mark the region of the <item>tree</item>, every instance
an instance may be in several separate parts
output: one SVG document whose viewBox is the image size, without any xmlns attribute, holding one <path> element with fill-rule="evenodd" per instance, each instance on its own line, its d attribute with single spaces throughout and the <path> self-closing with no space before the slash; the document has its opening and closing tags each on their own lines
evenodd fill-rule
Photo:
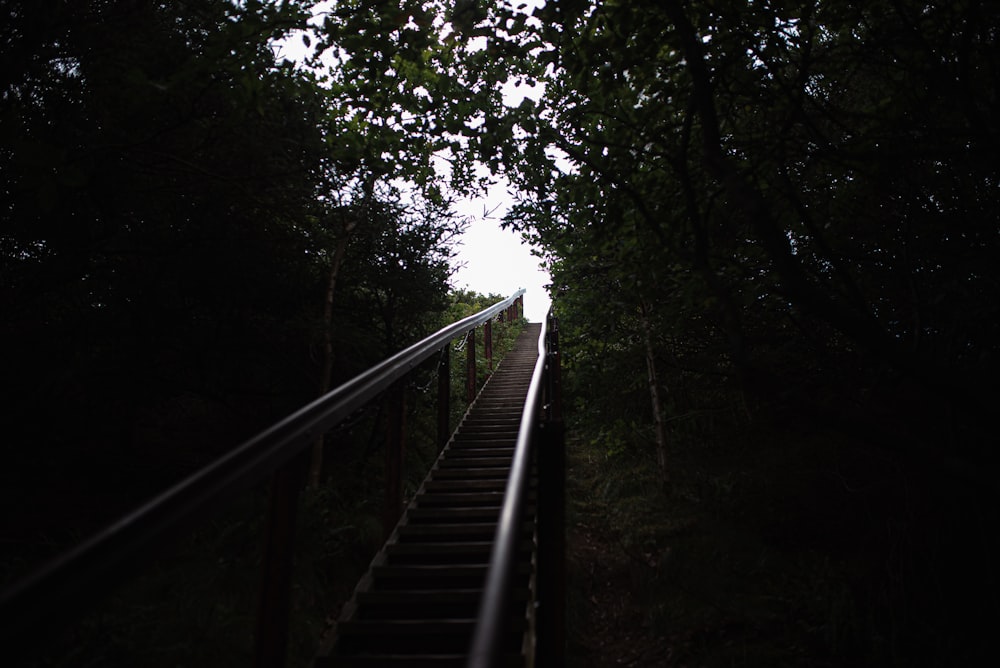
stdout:
<svg viewBox="0 0 1000 668">
<path fill-rule="evenodd" d="M 334 377 L 344 380 L 364 370 L 366 364 L 385 358 L 434 329 L 438 315 L 444 308 L 449 275 L 450 243 L 465 225 L 443 205 L 425 201 L 405 207 L 392 189 L 376 195 L 373 188 L 356 203 L 331 212 L 331 218 L 343 221 L 331 258 L 320 329 L 322 337 L 322 371 L 319 391 L 321 395 L 331 390 Z M 309 484 L 315 487 L 320 483 L 323 467 L 323 437 L 313 445 Z M 350 270 L 341 282 L 335 298 L 341 266 Z M 342 361 L 335 369 L 337 350 Z"/>
<path fill-rule="evenodd" d="M 550 260 L 569 378 L 582 435 L 616 453 L 632 448 L 653 459 L 655 408 L 640 393 L 651 346 L 667 420 L 670 455 L 689 467 L 671 480 L 682 488 L 712 461 L 711 446 L 744 463 L 738 444 L 754 443 L 759 452 L 794 461 L 793 446 L 775 454 L 766 443 L 783 443 L 787 429 L 813 449 L 811 467 L 835 477 L 849 461 L 873 486 L 855 494 L 871 505 L 872 525 L 859 516 L 841 535 L 821 516 L 804 519 L 841 540 L 835 548 L 858 571 L 842 574 L 845 591 L 880 591 L 857 604 L 878 610 L 867 635 L 894 640 L 866 645 L 867 658 L 893 652 L 917 660 L 953 660 L 946 645 L 971 658 L 978 650 L 966 641 L 978 618 L 974 612 L 946 620 L 932 611 L 959 607 L 955 593 L 968 585 L 960 556 L 985 549 L 966 520 L 992 495 L 993 482 L 975 472 L 992 468 L 996 455 L 980 445 L 990 437 L 986 405 L 995 401 L 996 335 L 997 166 L 983 158 L 995 150 L 996 136 L 982 120 L 996 113 L 998 12 L 982 3 L 704 2 L 552 2 L 535 11 L 518 42 L 544 71 L 545 95 L 505 112 L 503 165 L 522 194 L 507 223 L 538 242 Z M 940 631 L 937 647 L 900 615 L 914 609 Z M 759 470 L 743 464 L 724 475 L 751 489 Z M 942 572 L 938 592 L 913 592 L 908 585 Z M 741 510 L 728 518 L 745 528 L 768 520 Z M 701 415 L 714 415 L 710 429 L 681 430 Z M 871 553 L 860 554 L 859 536 L 872 537 Z M 879 569 L 887 562 L 898 579 L 887 583 Z M 826 504 L 849 493 L 826 487 Z M 836 464 L 828 464 L 826 439 L 833 439 Z M 910 520 L 904 539 L 891 531 Z"/>
<path fill-rule="evenodd" d="M 116 509 L 96 509 L 86 523 L 98 523 L 313 397 L 322 371 L 309 349 L 331 327 L 320 322 L 331 276 L 358 285 L 392 279 L 394 299 L 410 308 L 436 308 L 440 301 L 412 296 L 443 293 L 447 285 L 441 262 L 449 221 L 414 222 L 385 182 L 405 172 L 386 168 L 382 153 L 396 149 L 368 123 L 352 123 L 337 104 L 369 85 L 362 79 L 338 98 L 313 70 L 275 58 L 275 40 L 301 35 L 311 17 L 310 2 L 212 2 L 197 5 L 148 2 L 3 2 L 0 37 L 6 65 L 0 85 L 0 171 L 4 184 L 0 282 L 5 375 L 2 396 L 9 454 L 10 494 L 45 488 L 48 477 L 61 478 L 85 461 L 72 480 L 121 490 Z M 420 237 L 427 259 L 412 262 L 422 270 L 404 284 L 391 272 L 374 277 L 349 244 L 370 248 L 393 235 L 392 224 L 400 224 L 399 245 Z M 377 225 L 348 230 L 345 222 L 365 204 L 366 182 L 385 212 Z M 408 328 L 389 316 L 399 343 L 421 331 L 416 318 Z M 26 518 L 27 533 L 59 516 L 55 498 L 50 518 Z M 334 329 L 353 328 L 346 309 Z M 335 260 L 339 241 L 343 241 L 344 270 Z"/>
<path fill-rule="evenodd" d="M 981 314 L 993 301 L 986 263 L 997 241 L 981 188 L 996 184 L 995 168 L 978 159 L 995 141 L 977 121 L 996 100 L 974 92 L 990 86 L 995 56 L 987 47 L 993 28 L 978 5 L 917 8 L 894 2 L 855 10 L 832 3 L 776 4 L 662 3 L 556 3 L 537 11 L 553 65 L 542 102 L 510 111 L 510 123 L 537 127 L 510 165 L 515 182 L 529 194 L 509 223 L 538 239 L 555 257 L 567 257 L 567 247 L 584 244 L 597 254 L 607 246 L 603 239 L 579 231 L 600 226 L 605 236 L 626 243 L 646 237 L 657 246 L 639 266 L 688 268 L 686 292 L 705 295 L 711 314 L 729 341 L 731 360 L 746 389 L 760 390 L 774 381 L 765 370 L 768 333 L 751 331 L 762 317 L 771 333 L 786 321 L 823 348 L 851 349 L 875 367 L 884 362 L 930 389 L 976 407 L 986 389 L 978 359 L 995 356 L 992 343 L 980 337 L 981 320 L 938 309 L 941 292 L 958 286 L 967 313 Z M 969 241 L 960 251 L 953 244 L 956 236 Z M 932 55 L 933 68 L 917 66 Z"/>
</svg>

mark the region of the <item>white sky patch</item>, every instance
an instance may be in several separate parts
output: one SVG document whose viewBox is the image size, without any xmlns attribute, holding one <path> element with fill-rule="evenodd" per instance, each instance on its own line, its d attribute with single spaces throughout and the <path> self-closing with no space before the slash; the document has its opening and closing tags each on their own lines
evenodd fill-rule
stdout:
<svg viewBox="0 0 1000 668">
<path fill-rule="evenodd" d="M 500 223 L 514 199 L 508 192 L 508 183 L 501 178 L 481 196 L 460 200 L 455 207 L 456 212 L 469 220 L 468 229 L 458 239 L 452 265 L 454 272 L 450 281 L 453 287 L 473 290 L 483 294 L 496 293 L 508 296 L 523 286 L 527 291 L 524 299 L 525 315 L 532 322 L 542 322 L 551 303 L 545 286 L 552 281 L 549 274 L 543 270 L 540 258 L 533 254 L 531 246 L 524 243 L 518 233 L 502 229 Z M 276 60 L 286 59 L 302 64 L 314 53 L 315 36 L 296 33 L 275 44 Z M 517 107 L 525 97 L 537 101 L 545 91 L 542 82 L 516 82 L 510 79 L 502 86 L 503 104 L 509 107 Z M 319 26 L 335 3 L 331 0 L 325 0 L 314 5 L 312 25 Z M 336 55 L 328 51 L 322 58 L 325 67 L 337 67 Z M 524 12 L 529 14 L 535 7 L 545 4 L 540 0 L 527 0 Z M 438 155 L 435 162 L 447 163 L 449 155 Z M 445 164 L 437 164 L 438 173 L 448 170 Z M 475 38 L 482 42 L 480 48 L 486 48 L 486 38 Z M 470 128 L 477 124 L 475 119 L 470 119 Z"/>
<path fill-rule="evenodd" d="M 456 211 L 470 219 L 470 225 L 460 239 L 453 265 L 455 269 L 451 282 L 454 287 L 472 289 L 480 293 L 498 293 L 506 296 L 523 287 L 527 290 L 524 300 L 525 314 L 529 321 L 542 322 L 549 308 L 550 300 L 545 286 L 551 282 L 550 274 L 542 269 L 540 258 L 532 254 L 532 247 L 523 242 L 517 232 L 502 229 L 500 222 L 513 200 L 507 191 L 506 183 L 501 180 L 480 197 L 462 200 L 456 206 Z"/>
</svg>

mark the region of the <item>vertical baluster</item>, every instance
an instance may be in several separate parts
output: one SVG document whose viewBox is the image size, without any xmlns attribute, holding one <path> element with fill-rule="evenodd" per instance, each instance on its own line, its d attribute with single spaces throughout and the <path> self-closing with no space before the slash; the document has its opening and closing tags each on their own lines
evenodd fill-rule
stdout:
<svg viewBox="0 0 1000 668">
<path fill-rule="evenodd" d="M 271 481 L 265 530 L 262 581 L 256 627 L 254 665 L 258 668 L 268 668 L 284 666 L 287 652 L 290 617 L 291 583 L 295 527 L 297 514 L 299 492 L 302 485 L 303 461 L 301 455 L 287 463 L 274 473 Z"/>
<path fill-rule="evenodd" d="M 476 394 L 476 342 L 475 327 L 468 334 L 466 346 L 467 355 L 466 362 L 466 367 L 467 375 L 466 379 L 467 403 L 470 404 L 474 401 Z"/>
<path fill-rule="evenodd" d="M 405 393 L 405 378 L 393 384 L 387 394 L 388 407 L 385 452 L 385 494 L 383 524 L 384 536 L 388 537 L 401 515 L 403 503 L 403 489 L 402 472 L 405 449 L 405 414 L 406 410 Z"/>
<path fill-rule="evenodd" d="M 492 320 L 487 320 L 484 326 L 484 353 L 487 360 L 489 373 L 493 371 L 493 345 L 492 324 Z"/>
<path fill-rule="evenodd" d="M 565 546 L 565 439 L 561 411 L 561 379 L 558 346 L 558 321 L 550 315 L 547 328 L 545 381 L 544 386 L 544 411 L 540 427 L 537 450 L 539 473 L 538 501 L 539 505 L 538 525 L 538 587 L 539 591 L 537 664 L 558 666 L 565 664 L 565 599 L 566 593 Z"/>
<path fill-rule="evenodd" d="M 442 356 L 438 368 L 437 420 L 437 439 L 439 451 L 444 448 L 450 436 L 450 392 L 451 386 L 450 369 L 451 343 L 449 342 L 441 351 Z"/>
</svg>

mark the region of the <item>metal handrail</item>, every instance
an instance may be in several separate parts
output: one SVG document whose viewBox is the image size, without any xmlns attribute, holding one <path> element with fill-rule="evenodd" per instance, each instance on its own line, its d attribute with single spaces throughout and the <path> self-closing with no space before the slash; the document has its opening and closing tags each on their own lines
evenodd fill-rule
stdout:
<svg viewBox="0 0 1000 668">
<path fill-rule="evenodd" d="M 8 652 L 12 646 L 24 646 L 39 632 L 38 623 L 68 618 L 109 586 L 124 579 L 121 568 L 163 541 L 168 531 L 178 529 L 188 520 L 260 483 L 311 445 L 315 439 L 360 409 L 457 337 L 492 319 L 526 292 L 522 288 L 508 298 L 446 327 L 387 359 L 298 410 L 63 554 L 57 557 L 0 593 L 0 640 Z"/>
<path fill-rule="evenodd" d="M 538 343 L 538 355 L 527 392 L 510 472 L 505 490 L 503 505 L 494 537 L 484 590 L 477 617 L 477 621 L 466 664 L 467 668 L 490 668 L 501 663 L 501 646 L 510 616 L 518 548 L 534 451 L 549 407 L 545 405 L 553 352 L 549 345 L 550 328 L 553 318 L 551 310 L 542 325 Z"/>
</svg>

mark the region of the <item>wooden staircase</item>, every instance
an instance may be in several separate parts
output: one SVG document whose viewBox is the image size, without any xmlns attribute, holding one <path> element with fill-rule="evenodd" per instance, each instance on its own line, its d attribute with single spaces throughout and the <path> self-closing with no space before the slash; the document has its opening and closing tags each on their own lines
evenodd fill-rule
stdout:
<svg viewBox="0 0 1000 668">
<path fill-rule="evenodd" d="M 473 403 L 395 528 L 343 610 L 330 645 L 317 660 L 316 666 L 464 666 L 476 619 L 527 390 L 536 360 L 541 324 L 528 324 Z M 529 629 L 533 586 L 535 491 L 531 489 L 519 551 L 515 614 L 506 643 L 505 666 L 525 666 L 525 643 L 533 642 Z"/>
</svg>

